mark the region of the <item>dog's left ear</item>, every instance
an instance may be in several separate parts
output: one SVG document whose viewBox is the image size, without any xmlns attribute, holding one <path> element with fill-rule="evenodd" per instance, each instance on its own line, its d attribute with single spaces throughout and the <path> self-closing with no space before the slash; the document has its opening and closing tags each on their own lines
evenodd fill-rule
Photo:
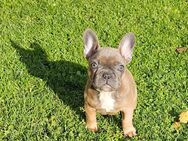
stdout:
<svg viewBox="0 0 188 141">
<path fill-rule="evenodd" d="M 125 35 L 121 41 L 119 46 L 120 54 L 125 58 L 126 64 L 130 63 L 132 59 L 132 55 L 135 42 L 135 38 L 134 33 L 129 33 Z"/>
</svg>

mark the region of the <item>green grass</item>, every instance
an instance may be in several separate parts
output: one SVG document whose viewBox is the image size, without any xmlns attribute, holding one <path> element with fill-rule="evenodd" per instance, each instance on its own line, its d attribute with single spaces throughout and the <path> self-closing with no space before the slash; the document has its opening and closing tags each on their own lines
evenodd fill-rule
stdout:
<svg viewBox="0 0 188 141">
<path fill-rule="evenodd" d="M 178 118 L 178 114 L 183 111 L 188 109 L 188 52 L 178 54 L 174 51 L 178 47 L 188 47 L 188 3 L 184 0 L 179 1 L 171 0 L 158 1 L 136 0 L 123 2 L 117 1 L 112 1 L 104 2 L 93 0 L 89 2 L 85 0 L 79 1 L 42 0 L 38 1 L 22 0 L 4 0 L 0 2 L 0 113 L 0 140 L 14 141 L 17 140 L 70 140 L 98 140 L 102 141 L 107 140 L 124 140 L 120 123 L 121 119 L 120 115 L 109 117 L 97 115 L 98 123 L 101 130 L 97 133 L 88 132 L 85 128 L 85 117 L 83 107 L 83 91 L 87 76 L 87 62 L 83 55 L 83 47 L 82 34 L 85 29 L 89 27 L 96 31 L 100 41 L 101 46 L 106 46 L 117 47 L 122 36 L 128 32 L 134 32 L 136 36 L 136 46 L 134 52 L 133 60 L 128 67 L 133 74 L 138 86 L 138 105 L 134 115 L 134 124 L 138 131 L 138 136 L 126 140 L 145 141 L 167 141 L 171 141 L 175 140 L 184 141 L 188 139 L 188 124 L 181 124 L 181 128 L 177 131 L 172 128 L 172 123 Z"/>
</svg>

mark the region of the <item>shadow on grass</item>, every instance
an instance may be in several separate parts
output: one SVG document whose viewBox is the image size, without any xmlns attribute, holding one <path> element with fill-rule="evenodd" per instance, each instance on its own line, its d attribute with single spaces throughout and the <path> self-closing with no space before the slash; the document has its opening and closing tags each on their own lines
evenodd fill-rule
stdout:
<svg viewBox="0 0 188 141">
<path fill-rule="evenodd" d="M 173 123 L 174 122 L 178 122 L 179 120 L 179 114 L 176 110 L 176 109 L 173 108 L 170 112 L 169 110 L 169 113 L 174 119 Z"/>
<path fill-rule="evenodd" d="M 84 117 L 84 113 L 80 110 L 80 107 L 83 107 L 84 100 L 83 95 L 84 88 L 86 81 L 86 68 L 78 64 L 63 60 L 61 61 L 50 61 L 48 60 L 46 52 L 41 48 L 39 44 L 34 42 L 30 45 L 30 49 L 25 49 L 20 46 L 15 42 L 11 40 L 11 44 L 13 48 L 15 48 L 20 57 L 20 61 L 24 63 L 26 66 L 28 70 L 29 74 L 34 75 L 32 76 L 38 77 L 46 81 L 47 85 L 48 86 L 55 92 L 62 101 L 62 102 L 68 106 L 73 110 L 82 118 Z"/>
</svg>

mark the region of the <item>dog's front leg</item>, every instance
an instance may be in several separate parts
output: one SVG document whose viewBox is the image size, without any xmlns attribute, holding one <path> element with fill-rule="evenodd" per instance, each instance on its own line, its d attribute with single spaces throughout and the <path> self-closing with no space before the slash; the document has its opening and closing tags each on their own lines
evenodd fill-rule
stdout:
<svg viewBox="0 0 188 141">
<path fill-rule="evenodd" d="M 128 107 L 126 110 L 125 108 L 122 112 L 122 124 L 124 135 L 125 136 L 132 137 L 136 135 L 136 129 L 134 127 L 132 122 L 134 109 L 130 108 L 130 110 Z"/>
<path fill-rule="evenodd" d="M 97 127 L 96 114 L 96 109 L 93 108 L 87 104 L 85 104 L 85 108 L 86 118 L 86 127 L 90 130 L 96 132 L 97 131 Z"/>
</svg>

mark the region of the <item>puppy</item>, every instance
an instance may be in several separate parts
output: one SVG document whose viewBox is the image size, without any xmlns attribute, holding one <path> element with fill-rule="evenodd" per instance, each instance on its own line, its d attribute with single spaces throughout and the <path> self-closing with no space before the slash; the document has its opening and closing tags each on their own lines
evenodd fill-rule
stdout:
<svg viewBox="0 0 188 141">
<path fill-rule="evenodd" d="M 89 130 L 93 131 L 97 131 L 96 112 L 101 113 L 103 115 L 110 114 L 108 115 L 113 115 L 119 112 L 123 113 L 122 114 L 122 125 L 123 131 L 125 136 L 131 137 L 136 135 L 136 130 L 134 127 L 132 122 L 134 109 L 136 108 L 137 100 L 137 91 L 135 82 L 132 75 L 128 69 L 126 68 L 126 64 L 130 63 L 132 56 L 133 49 L 135 41 L 135 37 L 133 33 L 129 33 L 124 36 L 119 45 L 118 49 L 112 48 L 100 48 L 98 40 L 96 35 L 91 29 L 86 29 L 83 36 L 84 42 L 84 54 L 87 59 L 89 64 L 88 73 L 88 80 L 85 88 L 84 95 L 84 105 L 86 116 L 86 125 Z"/>
</svg>

